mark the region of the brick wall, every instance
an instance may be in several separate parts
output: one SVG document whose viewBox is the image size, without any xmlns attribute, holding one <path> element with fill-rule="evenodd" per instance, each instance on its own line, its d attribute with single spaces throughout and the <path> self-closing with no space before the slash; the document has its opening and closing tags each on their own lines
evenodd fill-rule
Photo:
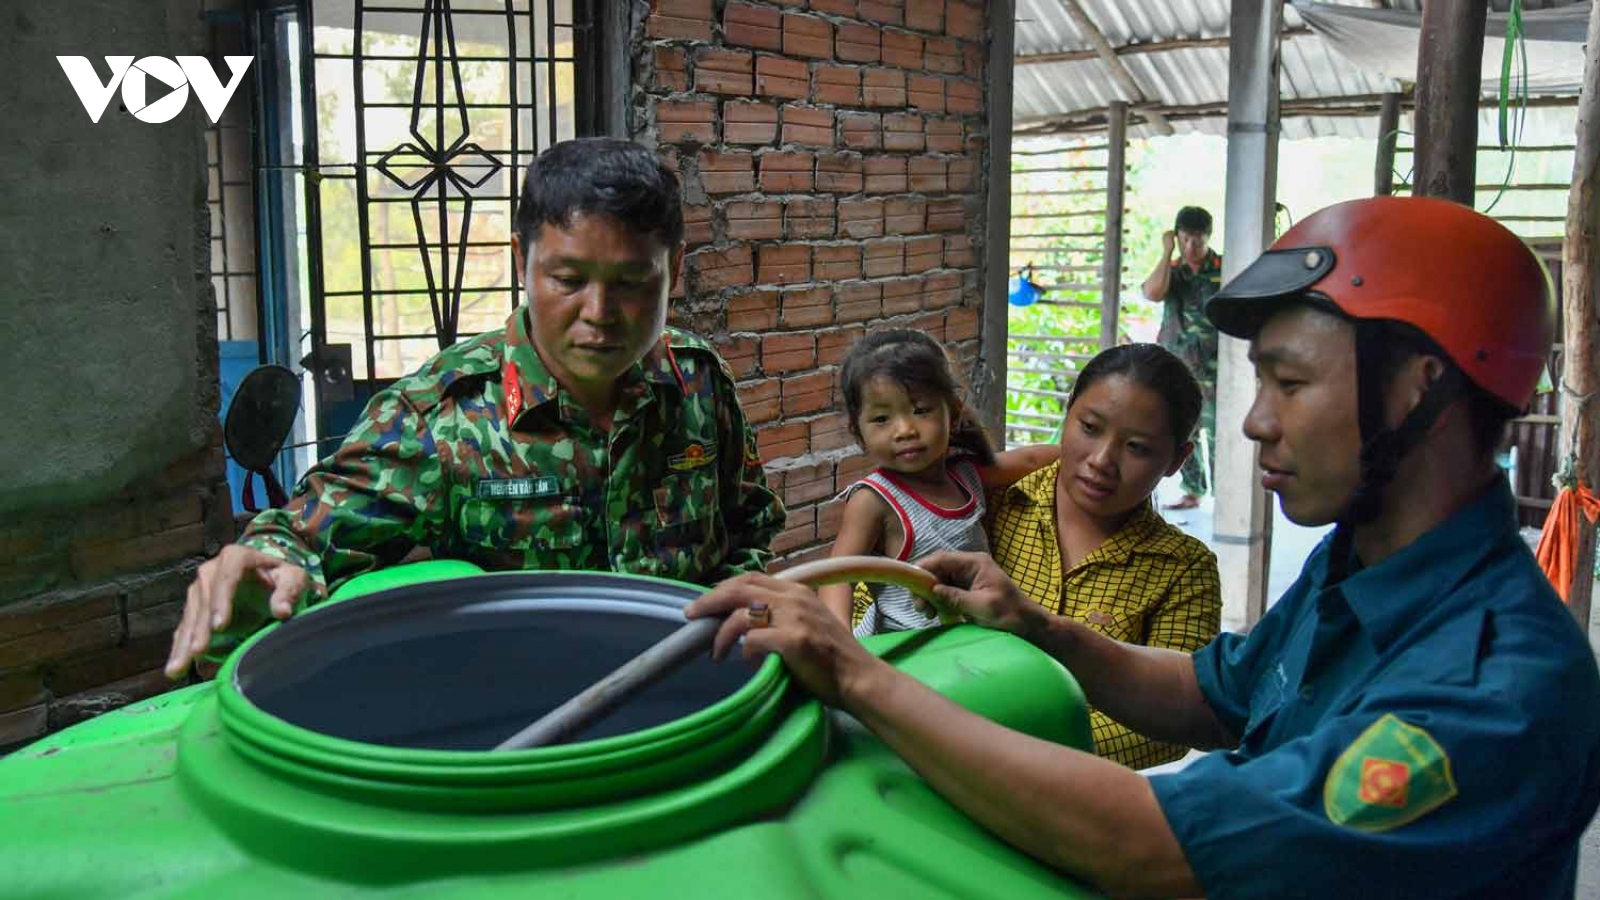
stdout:
<svg viewBox="0 0 1600 900">
<path fill-rule="evenodd" d="M 866 470 L 843 417 L 838 366 L 851 343 L 868 329 L 891 324 L 921 329 L 947 343 L 962 375 L 969 377 L 978 352 L 981 274 L 978 251 L 985 204 L 984 9 L 968 0 L 798 0 L 766 3 L 711 0 L 653 0 L 635 39 L 635 137 L 659 147 L 683 178 L 689 241 L 683 293 L 673 312 L 678 323 L 715 340 L 734 371 L 770 477 L 790 508 L 787 526 L 774 546 L 786 564 L 824 554 L 838 527 L 840 505 L 831 499 Z"/>
</svg>

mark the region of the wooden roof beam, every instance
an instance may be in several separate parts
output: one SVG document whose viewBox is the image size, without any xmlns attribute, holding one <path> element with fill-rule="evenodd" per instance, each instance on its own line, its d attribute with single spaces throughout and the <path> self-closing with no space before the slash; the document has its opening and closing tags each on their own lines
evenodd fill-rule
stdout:
<svg viewBox="0 0 1600 900">
<path fill-rule="evenodd" d="M 1185 38 L 1162 41 L 1150 41 L 1114 46 L 1111 51 L 1117 56 L 1159 53 L 1202 48 L 1227 48 L 1229 38 L 1222 36 L 1210 38 Z M 1099 51 L 1092 49 L 1018 55 L 1014 57 L 1014 65 L 1027 65 L 1082 61 L 1099 58 Z M 1314 33 L 1309 27 L 1285 28 L 1280 37 L 1287 39 L 1308 36 Z"/>
<path fill-rule="evenodd" d="M 1065 10 L 1091 43 L 1097 56 L 1102 60 L 1111 76 L 1128 96 L 1130 105 L 1149 102 L 1143 92 L 1104 34 L 1088 15 L 1079 0 L 1060 0 Z M 1159 113 L 1147 111 L 1144 116 L 1160 135 L 1171 135 L 1175 130 Z"/>
</svg>

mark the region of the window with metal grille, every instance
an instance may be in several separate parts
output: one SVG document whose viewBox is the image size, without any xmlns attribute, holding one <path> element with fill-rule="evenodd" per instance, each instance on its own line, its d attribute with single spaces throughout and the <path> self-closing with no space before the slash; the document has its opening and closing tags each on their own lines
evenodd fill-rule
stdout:
<svg viewBox="0 0 1600 900">
<path fill-rule="evenodd" d="M 521 174 L 535 156 L 554 141 L 599 132 L 597 31 L 590 15 L 601 0 L 301 0 L 262 9 L 257 19 L 259 124 L 258 176 L 267 357 L 304 371 L 306 417 L 295 441 L 304 448 L 295 469 L 333 448 L 371 395 L 461 338 L 500 327 L 519 300 L 509 244 Z"/>
</svg>

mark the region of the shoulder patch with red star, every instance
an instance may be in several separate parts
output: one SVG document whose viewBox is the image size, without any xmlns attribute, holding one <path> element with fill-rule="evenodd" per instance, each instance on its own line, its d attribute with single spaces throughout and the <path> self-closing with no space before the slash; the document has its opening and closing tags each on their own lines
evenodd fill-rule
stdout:
<svg viewBox="0 0 1600 900">
<path fill-rule="evenodd" d="M 1335 761 L 1324 782 L 1324 808 L 1330 822 L 1365 832 L 1382 832 L 1413 822 L 1452 799 L 1457 793 L 1448 755 L 1426 730 L 1405 722 L 1393 714 L 1386 714 L 1366 729 Z"/>
</svg>

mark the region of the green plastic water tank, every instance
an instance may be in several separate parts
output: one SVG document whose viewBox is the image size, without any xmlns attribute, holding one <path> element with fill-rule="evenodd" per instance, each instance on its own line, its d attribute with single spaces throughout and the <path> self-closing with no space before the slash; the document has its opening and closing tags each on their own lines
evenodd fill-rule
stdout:
<svg viewBox="0 0 1600 900">
<path fill-rule="evenodd" d="M 452 898 L 693 896 L 699 898 L 1090 898 L 1096 894 L 1025 857 L 949 806 L 870 734 L 792 687 L 781 663 L 695 662 L 570 744 L 498 754 L 487 749 L 682 623 L 680 607 L 701 592 L 693 586 L 643 577 L 587 573 L 484 573 L 461 562 L 437 562 L 388 570 L 351 581 L 334 600 L 253 637 L 231 656 L 214 682 L 182 689 L 67 729 L 0 761 L 0 895 L 10 900 L 125 898 Z M 1072 676 L 1036 648 L 1001 633 L 962 626 L 872 638 L 873 650 L 958 703 L 1010 727 L 1066 745 L 1091 746 L 1085 703 Z"/>
</svg>

